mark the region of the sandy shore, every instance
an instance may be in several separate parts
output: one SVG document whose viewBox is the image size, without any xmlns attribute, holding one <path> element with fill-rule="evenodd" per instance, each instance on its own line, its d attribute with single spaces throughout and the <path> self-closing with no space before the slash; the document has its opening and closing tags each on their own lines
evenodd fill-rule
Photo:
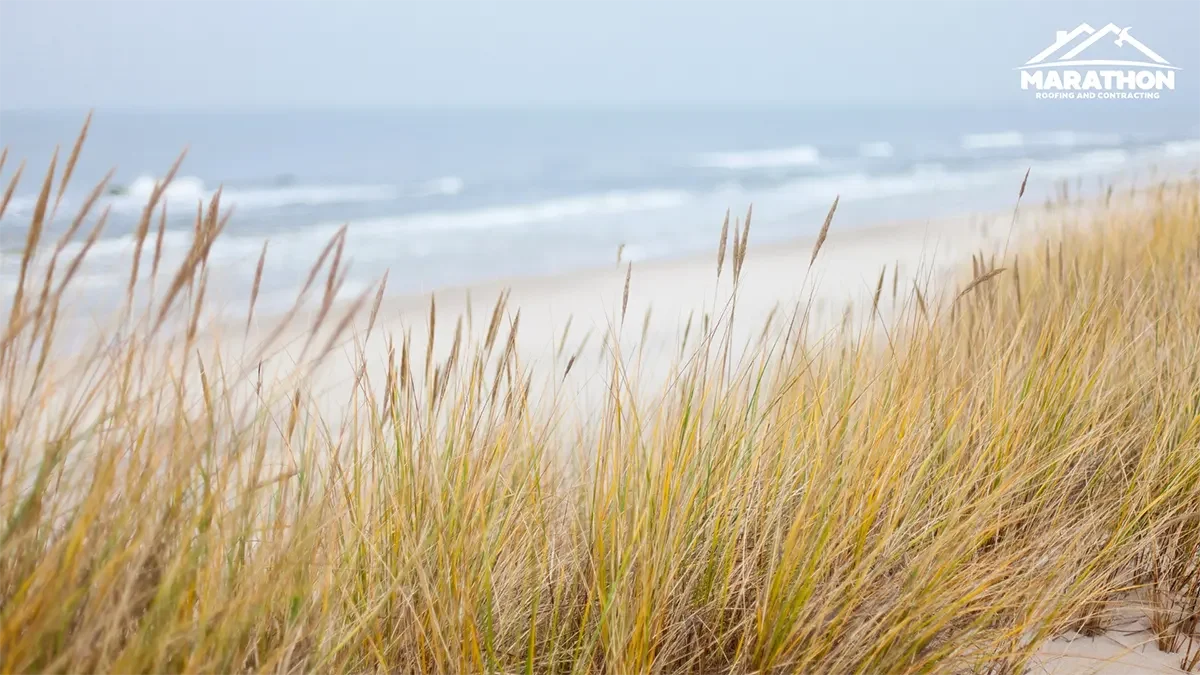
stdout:
<svg viewBox="0 0 1200 675">
<path fill-rule="evenodd" d="M 350 323 L 355 339 L 347 340 L 318 368 L 314 383 L 336 418 L 336 404 L 347 401 L 356 375 L 349 364 L 357 359 L 359 347 L 366 360 L 368 380 L 383 383 L 388 335 L 398 343 L 409 333 L 416 355 L 423 360 L 429 327 L 431 297 L 436 304 L 435 359 L 448 354 L 460 316 L 466 336 L 482 342 L 495 305 L 502 294 L 508 293 L 502 336 L 520 315 L 515 347 L 522 361 L 540 380 L 555 387 L 586 413 L 607 390 L 608 369 L 598 367 L 620 335 L 620 350 L 630 375 L 648 389 L 657 390 L 678 359 L 680 341 L 691 319 L 690 341 L 694 343 L 706 314 L 727 324 L 733 283 L 731 251 L 717 279 L 718 227 L 714 227 L 711 253 L 677 260 L 617 263 L 617 251 L 613 251 L 613 266 L 563 276 L 507 279 L 465 288 L 454 288 L 421 295 L 385 297 L 370 335 L 365 334 L 369 318 L 368 306 Z M 910 302 L 915 283 L 932 303 L 939 293 L 952 292 L 972 254 L 1001 257 L 1007 242 L 1010 256 L 1034 232 L 1054 233 L 1071 214 L 1025 205 L 1013 227 L 1012 211 L 842 230 L 835 220 L 814 264 L 809 264 L 815 241 L 810 237 L 784 243 L 756 244 L 751 227 L 748 252 L 738 285 L 733 341 L 736 348 L 759 338 L 769 317 L 781 321 L 798 307 L 809 312 L 809 334 L 816 338 L 840 327 L 848 311 L 859 320 L 868 314 L 881 271 L 887 270 L 879 309 L 885 320 L 903 303 Z M 275 361 L 290 364 L 298 360 L 315 312 L 298 313 L 284 333 Z M 263 340 L 272 324 L 266 321 L 249 336 L 252 343 Z M 578 353 L 569 377 L 562 379 L 567 362 Z M 622 319 L 627 274 L 630 283 Z M 892 303 L 893 285 L 899 291 Z"/>
</svg>

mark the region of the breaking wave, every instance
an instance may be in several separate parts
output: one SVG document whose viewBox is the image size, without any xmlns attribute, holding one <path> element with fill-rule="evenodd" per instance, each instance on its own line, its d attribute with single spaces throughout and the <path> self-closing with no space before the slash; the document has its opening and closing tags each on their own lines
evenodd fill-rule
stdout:
<svg viewBox="0 0 1200 675">
<path fill-rule="evenodd" d="M 385 201 L 394 199 L 399 195 L 395 187 L 383 185 L 295 185 L 287 186 L 241 189 L 224 188 L 221 192 L 221 204 L 245 209 L 268 209 L 295 206 L 310 206 Z M 162 195 L 168 206 L 193 206 L 197 202 L 210 200 L 217 190 L 206 186 L 200 178 L 186 176 L 174 178 Z M 117 187 L 110 190 L 109 201 L 115 210 L 142 210 L 155 189 L 159 179 L 151 176 L 139 176 L 125 188 Z"/>
<path fill-rule="evenodd" d="M 1016 131 L 967 134 L 961 137 L 960 146 L 963 150 L 972 151 L 1009 149 L 1025 147 L 1061 147 L 1059 148 L 1120 145 L 1124 139 L 1120 134 L 1067 131 L 1058 131 L 1028 134 Z"/>
<path fill-rule="evenodd" d="M 453 196 L 461 193 L 465 187 L 465 182 L 460 178 L 456 176 L 446 176 L 429 181 L 422 185 L 418 192 L 419 196 Z"/>
<path fill-rule="evenodd" d="M 697 167 L 735 170 L 766 169 L 817 165 L 820 160 L 820 152 L 812 146 L 794 146 L 794 147 L 771 149 L 755 151 L 708 153 L 700 155 L 695 162 Z"/>
<path fill-rule="evenodd" d="M 460 211 L 435 211 L 355 221 L 350 228 L 351 237 L 385 240 L 390 236 L 419 232 L 440 232 L 519 227 L 598 216 L 608 216 L 676 207 L 685 204 L 691 197 L 686 192 L 670 190 L 651 190 L 638 192 L 613 192 L 555 199 L 519 205 L 492 207 Z M 341 227 L 341 223 L 323 223 L 292 231 L 285 236 L 261 234 L 239 236 L 225 235 L 214 244 L 212 254 L 216 257 L 244 257 L 257 255 L 265 239 L 271 239 L 273 249 L 279 246 L 318 250 Z M 90 257 L 96 259 L 133 255 L 135 241 L 132 235 L 98 240 L 90 250 Z M 168 230 L 164 235 L 164 250 L 170 252 L 186 251 L 192 242 L 193 232 L 186 230 Z M 154 247 L 148 244 L 142 254 L 147 255 Z"/>
<path fill-rule="evenodd" d="M 378 218 L 357 223 L 354 228 L 360 233 L 399 231 L 436 231 L 469 230 L 527 226 L 582 217 L 611 215 L 676 207 L 686 203 L 690 196 L 687 192 L 675 190 L 647 190 L 643 191 L 617 191 L 560 198 L 518 205 L 491 207 L 461 211 L 427 212 L 395 217 Z"/>
<path fill-rule="evenodd" d="M 1195 154 L 1200 154 L 1200 139 L 1193 139 L 1191 140 L 1168 142 L 1161 147 L 1164 154 L 1170 157 L 1184 157 Z"/>
<path fill-rule="evenodd" d="M 1017 131 L 1007 131 L 1003 132 L 970 134 L 961 137 L 960 146 L 965 150 L 985 150 L 1022 147 L 1025 143 L 1025 135 Z"/>
<path fill-rule="evenodd" d="M 866 158 L 891 158 L 894 154 L 894 148 L 891 143 L 884 141 L 872 142 L 864 143 L 859 146 L 859 156 Z"/>
</svg>

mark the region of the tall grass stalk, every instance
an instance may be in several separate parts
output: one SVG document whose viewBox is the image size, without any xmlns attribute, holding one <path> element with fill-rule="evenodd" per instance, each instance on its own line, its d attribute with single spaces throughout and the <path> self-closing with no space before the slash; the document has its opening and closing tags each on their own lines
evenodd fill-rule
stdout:
<svg viewBox="0 0 1200 675">
<path fill-rule="evenodd" d="M 264 368 L 282 333 L 276 330 L 248 356 L 203 349 L 207 258 L 226 221 L 216 197 L 196 215 L 194 244 L 175 269 L 159 266 L 166 210 L 162 210 L 150 279 L 133 274 L 124 321 L 74 358 L 53 359 L 62 303 L 87 248 L 54 247 L 46 263 L 34 263 L 56 173 L 52 163 L 30 226 L 15 297 L 0 341 L 0 672 L 164 672 L 887 673 L 1022 672 L 1042 641 L 1068 630 L 1104 631 L 1118 607 L 1138 606 L 1151 618 L 1160 645 L 1196 665 L 1200 547 L 1200 190 L 1194 179 L 1163 186 L 1149 199 L 1113 195 L 1090 228 L 1067 231 L 1055 257 L 1037 241 L 1018 251 L 1009 274 L 982 258 L 959 296 L 893 283 L 887 350 L 868 328 L 812 341 L 804 303 L 784 312 L 747 348 L 717 336 L 722 319 L 686 328 L 675 369 L 659 392 L 624 369 L 615 333 L 606 341 L 608 393 L 601 409 L 579 423 L 530 402 L 536 366 L 517 359 L 518 312 L 502 294 L 481 342 L 458 322 L 449 357 L 433 355 L 437 307 L 431 299 L 426 354 L 410 333 L 388 335 L 385 372 L 373 371 L 354 325 L 373 294 L 369 325 L 377 331 L 382 285 L 345 305 L 332 301 L 345 278 L 344 229 L 323 250 L 301 295 L 326 274 L 322 298 L 295 373 Z M 340 345 L 356 346 L 355 385 L 336 424 L 311 389 L 305 371 Z M 90 198 L 72 229 L 93 243 L 105 221 Z M 733 228 L 733 276 L 743 273 L 750 218 Z M 156 190 L 136 231 L 140 251 L 162 194 Z M 562 383 L 583 352 L 583 344 L 551 377 Z M 134 285 L 155 285 L 149 306 L 134 301 Z M 816 258 L 833 222 L 836 200 L 811 254 Z M 716 265 L 720 271 L 729 234 L 727 214 Z"/>
</svg>

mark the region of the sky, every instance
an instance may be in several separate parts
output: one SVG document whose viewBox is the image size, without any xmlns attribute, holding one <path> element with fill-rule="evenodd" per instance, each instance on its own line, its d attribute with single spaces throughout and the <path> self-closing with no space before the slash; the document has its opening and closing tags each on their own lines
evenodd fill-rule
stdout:
<svg viewBox="0 0 1200 675">
<path fill-rule="evenodd" d="M 138 1 L 0 0 L 0 109 L 106 108 L 172 110 L 319 107 L 769 104 L 996 105 L 1027 99 L 1014 68 L 1053 42 L 1056 30 L 1069 30 L 1086 21 L 1098 29 L 1110 22 L 1123 27 L 1181 69 L 1176 93 L 1200 107 L 1200 4 L 1197 0 L 1092 2 L 1014 0 L 1007 2 L 896 0 L 880 2 L 617 1 L 489 2 L 444 1 L 354 2 L 172 0 Z"/>
</svg>

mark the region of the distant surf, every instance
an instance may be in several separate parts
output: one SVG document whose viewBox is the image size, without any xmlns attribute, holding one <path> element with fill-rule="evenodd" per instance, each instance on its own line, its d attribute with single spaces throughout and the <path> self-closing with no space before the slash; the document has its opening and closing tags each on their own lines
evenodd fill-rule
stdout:
<svg viewBox="0 0 1200 675">
<path fill-rule="evenodd" d="M 427 212 L 392 218 L 369 219 L 356 224 L 356 229 L 363 233 L 401 231 L 437 231 L 470 230 L 515 227 L 548 223 L 575 218 L 601 216 L 665 209 L 682 205 L 691 198 L 687 192 L 676 190 L 647 190 L 643 191 L 619 191 L 554 199 L 531 203 L 492 207 L 473 210 Z"/>
<path fill-rule="evenodd" d="M 452 116 L 415 112 L 279 116 L 280 136 L 262 137 L 261 118 L 164 116 L 157 127 L 132 117 L 118 132 L 105 132 L 102 115 L 88 137 L 106 156 L 84 154 L 54 219 L 45 224 L 39 248 L 51 250 L 93 185 L 110 167 L 170 166 L 179 138 L 205 139 L 164 192 L 167 215 L 162 247 L 164 267 L 178 264 L 191 246 L 198 203 L 206 205 L 220 188 L 222 206 L 236 213 L 211 251 L 212 281 L 235 294 L 251 282 L 260 252 L 269 241 L 262 297 L 287 298 L 305 279 L 309 266 L 334 234 L 346 225 L 347 288 L 359 288 L 389 270 L 389 291 L 403 292 L 519 275 L 559 273 L 612 262 L 619 246 L 626 260 L 683 256 L 712 246 L 724 210 L 754 204 L 754 241 L 760 244 L 810 235 L 840 195 L 839 225 L 848 228 L 896 219 L 1010 206 L 1015 187 L 1030 169 L 1032 200 L 1061 180 L 1089 176 L 1088 184 L 1166 164 L 1190 168 L 1200 163 L 1200 129 L 1192 118 L 1162 126 L 1130 126 L 1091 119 L 1048 121 L 1044 112 L 1023 118 L 1008 112 L 899 109 L 870 115 L 806 116 L 805 111 L 678 111 L 604 116 L 559 110 L 532 117 L 475 111 Z M 119 175 L 83 227 L 86 232 L 104 207 L 111 212 L 80 273 L 101 303 L 127 280 L 138 220 L 162 173 L 141 170 Z M 0 222 L 0 289 L 12 288 L 40 182 L 36 165 L 28 170 Z M 4 116 L 5 139 L 22 145 L 9 156 L 45 161 L 73 130 L 48 134 L 39 119 Z M 142 253 L 149 262 L 156 246 L 148 242 Z M 65 251 L 71 256 L 83 248 L 76 242 Z"/>
<path fill-rule="evenodd" d="M 560 222 L 578 218 L 600 217 L 667 209 L 685 204 L 692 197 L 684 191 L 651 190 L 639 192 L 613 192 L 462 211 L 435 211 L 357 221 L 351 226 L 355 238 L 370 238 L 377 243 L 391 236 L 428 232 L 447 233 L 485 229 L 514 228 Z M 279 238 L 286 247 L 303 241 L 301 248 L 317 249 L 342 227 L 342 222 L 327 222 L 307 225 Z M 255 235 L 227 235 L 214 244 L 213 255 L 219 258 L 223 255 L 239 258 L 258 253 L 264 241 L 274 237 Z M 122 237 L 105 239 L 93 244 L 90 256 L 97 259 L 114 256 L 129 256 L 135 248 L 135 240 L 130 234 Z M 191 244 L 192 232 L 183 230 L 172 230 L 165 233 L 164 250 L 182 252 Z M 68 254 L 81 249 L 82 243 L 76 243 L 67 249 Z"/>
<path fill-rule="evenodd" d="M 386 202 L 405 196 L 454 196 L 463 192 L 466 184 L 460 177 L 446 176 L 416 185 L 406 190 L 401 187 L 380 184 L 366 185 L 295 185 L 248 187 L 221 187 L 220 204 L 243 210 L 260 210 Z M 108 206 L 116 213 L 140 213 L 162 179 L 142 174 L 126 185 L 112 184 L 98 202 L 101 208 Z M 163 190 L 161 202 L 167 204 L 167 209 L 194 209 L 198 203 L 206 204 L 217 194 L 217 188 L 205 184 L 202 179 L 192 176 L 176 176 Z M 9 204 L 9 214 L 24 215 L 36 205 L 37 195 L 16 195 Z M 72 208 L 71 199 L 65 199 L 59 211 Z"/>
<path fill-rule="evenodd" d="M 1030 134 L 1012 130 L 1007 131 L 965 134 L 960 140 L 960 148 L 969 151 L 981 151 L 1027 147 L 1050 146 L 1064 148 L 1088 146 L 1108 146 L 1121 144 L 1124 140 L 1123 135 L 1110 133 L 1091 133 L 1072 131 L 1056 131 Z"/>
<path fill-rule="evenodd" d="M 1200 154 L 1200 138 L 1194 140 L 1170 142 L 1163 145 L 1163 150 L 1166 155 L 1172 157 L 1184 157 L 1192 155 Z"/>
<path fill-rule="evenodd" d="M 877 141 L 860 144 L 859 149 L 859 156 L 867 158 L 878 159 L 894 157 L 895 151 L 891 143 L 884 141 Z"/>
<path fill-rule="evenodd" d="M 696 165 L 700 167 L 732 170 L 765 169 L 817 165 L 820 161 L 820 152 L 814 147 L 805 145 L 792 147 L 739 152 L 727 152 L 705 153 L 697 157 Z"/>
<path fill-rule="evenodd" d="M 420 244 L 421 236 L 452 237 L 478 232 L 518 231 L 549 226 L 560 232 L 597 227 L 631 216 L 671 219 L 687 206 L 690 213 L 720 210 L 730 202 L 759 201 L 789 210 L 826 206 L 836 196 L 861 202 L 905 196 L 972 189 L 1010 180 L 1029 167 L 1042 178 L 1058 178 L 1120 167 L 1134 159 L 1128 152 L 1115 149 L 1090 151 L 1060 158 L 1037 160 L 1021 158 L 972 170 L 955 170 L 936 162 L 919 163 L 903 170 L 880 174 L 859 171 L 795 178 L 768 189 L 744 187 L 734 181 L 705 194 L 664 188 L 639 191 L 614 191 L 472 209 L 427 211 L 357 220 L 350 225 L 351 238 L 366 247 L 359 253 L 371 258 L 383 257 L 402 241 L 408 254 L 428 255 L 428 248 Z M 315 254 L 344 224 L 339 221 L 313 223 L 292 229 L 285 236 L 265 234 L 228 234 L 215 244 L 212 253 L 215 260 L 244 260 L 257 255 L 265 241 L 272 240 L 276 249 L 285 249 L 299 256 Z M 92 247 L 91 256 L 97 260 L 131 255 L 135 239 L 129 235 L 101 240 Z M 191 243 L 192 232 L 180 229 L 166 232 L 163 250 L 181 255 Z M 1200 154 L 1200 141 L 1164 145 L 1161 152 Z"/>
<path fill-rule="evenodd" d="M 243 209 L 261 209 L 394 200 L 398 192 L 395 187 L 384 185 L 290 185 L 275 187 L 221 188 L 221 203 Z M 207 186 L 200 178 L 185 176 L 175 178 L 165 189 L 163 197 L 169 206 L 194 206 L 197 202 L 208 201 L 215 195 L 217 189 Z M 139 176 L 125 188 L 112 195 L 110 202 L 115 209 L 140 210 L 154 191 L 160 179 L 150 176 Z"/>
</svg>

